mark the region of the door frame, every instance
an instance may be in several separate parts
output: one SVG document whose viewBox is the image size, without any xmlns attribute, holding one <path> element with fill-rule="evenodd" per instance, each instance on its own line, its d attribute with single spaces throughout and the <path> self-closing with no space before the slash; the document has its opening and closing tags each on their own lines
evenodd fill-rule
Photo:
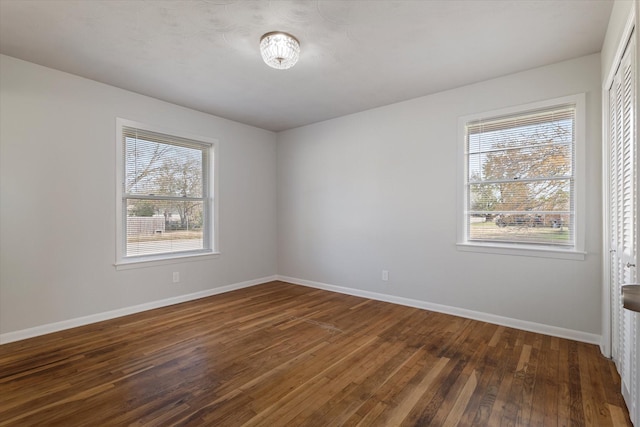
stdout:
<svg viewBox="0 0 640 427">
<path fill-rule="evenodd" d="M 612 358 L 612 340 L 611 279 L 611 249 L 610 235 L 611 231 L 609 178 L 610 170 L 609 108 L 609 90 L 612 84 L 628 43 L 636 26 L 636 10 L 634 2 L 617 46 L 616 51 L 611 63 L 607 64 L 607 73 L 602 85 L 602 164 L 603 168 L 602 172 L 603 222 L 603 251 L 602 256 L 603 260 L 602 283 L 602 300 L 601 337 L 600 348 L 603 355 L 608 358 Z"/>
</svg>

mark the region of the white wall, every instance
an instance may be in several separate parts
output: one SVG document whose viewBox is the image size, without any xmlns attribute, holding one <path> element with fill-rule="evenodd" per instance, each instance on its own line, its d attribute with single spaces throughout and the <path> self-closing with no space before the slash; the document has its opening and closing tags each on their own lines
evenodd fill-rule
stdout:
<svg viewBox="0 0 640 427">
<path fill-rule="evenodd" d="M 274 198 L 276 181 L 276 134 L 215 117 L 5 56 L 0 58 L 0 335 L 206 290 L 276 275 L 276 206 Z M 115 117 L 120 117 L 219 140 L 219 241 L 222 254 L 218 259 L 120 271 L 115 270 Z M 181 284 L 172 284 L 172 271 L 180 271 Z"/>
<path fill-rule="evenodd" d="M 0 335 L 26 329 L 273 276 L 283 276 L 414 299 L 593 334 L 600 334 L 601 219 L 600 82 L 600 55 L 593 55 L 280 133 L 274 134 L 4 56 L 0 60 Z M 457 120 L 461 116 L 581 92 L 587 92 L 587 260 L 573 261 L 460 252 L 456 250 Z M 115 269 L 115 116 L 219 139 L 220 255 L 219 259 L 121 271 Z M 171 271 L 180 271 L 182 284 L 171 284 Z M 379 280 L 382 268 L 390 270 L 390 282 Z"/>
<path fill-rule="evenodd" d="M 600 334 L 601 216 L 601 127 L 600 55 L 588 56 L 284 132 L 278 134 L 278 273 L 283 276 L 364 291 L 381 293 L 597 335 Z M 579 261 L 461 252 L 456 249 L 456 207 L 458 135 L 457 121 L 460 116 L 573 94 L 587 93 L 587 140 L 586 261 Z M 381 269 L 389 269 L 389 282 L 381 281 Z"/>
</svg>

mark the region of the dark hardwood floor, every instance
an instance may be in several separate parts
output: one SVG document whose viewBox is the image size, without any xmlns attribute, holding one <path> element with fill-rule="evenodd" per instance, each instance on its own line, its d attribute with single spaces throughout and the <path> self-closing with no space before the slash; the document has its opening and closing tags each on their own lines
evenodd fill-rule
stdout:
<svg viewBox="0 0 640 427">
<path fill-rule="evenodd" d="M 620 392 L 620 381 L 613 364 L 602 356 L 596 346 L 437 313 L 278 282 L 275 282 L 0 346 L 0 426 L 111 426 L 138 425 L 279 426 L 428 426 L 631 426 Z"/>
</svg>

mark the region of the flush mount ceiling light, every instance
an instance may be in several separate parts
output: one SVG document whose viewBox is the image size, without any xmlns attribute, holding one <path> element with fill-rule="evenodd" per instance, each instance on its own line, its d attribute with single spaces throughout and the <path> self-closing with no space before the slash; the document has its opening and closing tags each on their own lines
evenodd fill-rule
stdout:
<svg viewBox="0 0 640 427">
<path fill-rule="evenodd" d="M 260 49 L 262 57 L 266 64 L 273 68 L 280 69 L 287 69 L 293 67 L 298 60 L 300 52 L 300 45 L 298 40 L 293 36 L 284 32 L 275 31 L 264 34 L 260 40 Z"/>
</svg>

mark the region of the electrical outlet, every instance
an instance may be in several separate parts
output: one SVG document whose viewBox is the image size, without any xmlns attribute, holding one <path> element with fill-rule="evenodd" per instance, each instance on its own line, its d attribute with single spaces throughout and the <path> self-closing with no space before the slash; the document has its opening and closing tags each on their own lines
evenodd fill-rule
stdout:
<svg viewBox="0 0 640 427">
<path fill-rule="evenodd" d="M 382 281 L 388 281 L 389 279 L 389 271 L 387 270 L 382 270 Z"/>
<path fill-rule="evenodd" d="M 180 276 L 179 272 L 173 272 L 173 283 L 179 283 L 180 281 Z"/>
</svg>

